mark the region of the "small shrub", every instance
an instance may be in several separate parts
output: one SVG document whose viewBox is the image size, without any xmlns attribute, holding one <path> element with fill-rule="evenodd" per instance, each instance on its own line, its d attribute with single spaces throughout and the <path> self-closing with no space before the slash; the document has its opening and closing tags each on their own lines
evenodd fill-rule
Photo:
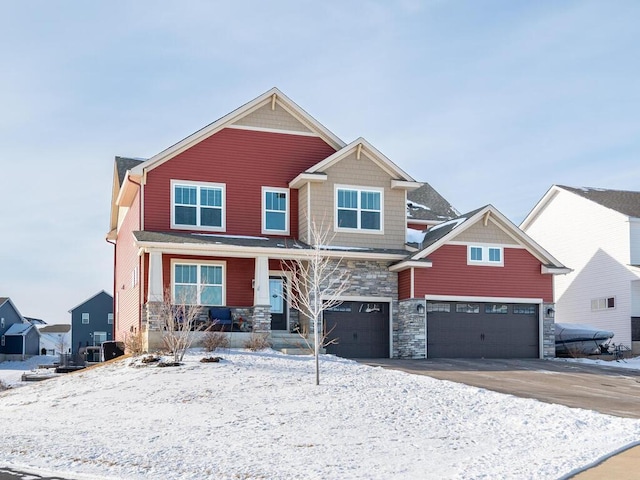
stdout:
<svg viewBox="0 0 640 480">
<path fill-rule="evenodd" d="M 152 355 L 148 355 L 144 357 L 143 357 L 141 361 L 144 364 L 160 362 L 161 358 L 157 356 Z"/>
<path fill-rule="evenodd" d="M 124 343 L 125 345 L 125 352 L 135 357 L 141 355 L 143 352 L 143 339 L 141 333 L 131 333 L 127 335 L 126 334 Z"/>
<path fill-rule="evenodd" d="M 245 348 L 246 348 L 252 351 L 257 351 L 267 349 L 271 347 L 268 333 L 259 333 L 253 332 L 250 337 L 244 344 Z"/>
<path fill-rule="evenodd" d="M 204 337 L 203 342 L 203 347 L 207 352 L 211 352 L 217 350 L 217 349 L 228 348 L 229 344 L 229 340 L 227 335 L 223 333 L 219 332 L 207 332 Z"/>
<path fill-rule="evenodd" d="M 221 361 L 223 359 L 220 357 L 205 357 L 200 360 L 201 363 L 217 363 Z"/>
</svg>

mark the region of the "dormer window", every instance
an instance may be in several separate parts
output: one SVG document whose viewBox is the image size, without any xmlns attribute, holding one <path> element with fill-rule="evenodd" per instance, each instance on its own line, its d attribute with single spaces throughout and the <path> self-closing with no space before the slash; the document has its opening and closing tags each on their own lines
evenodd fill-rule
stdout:
<svg viewBox="0 0 640 480">
<path fill-rule="evenodd" d="M 383 193 L 381 189 L 354 187 L 341 187 L 336 187 L 336 229 L 341 230 L 358 230 L 364 232 L 371 232 L 378 233 L 382 232 L 382 215 Z"/>
<path fill-rule="evenodd" d="M 468 265 L 480 265 L 499 266 L 503 266 L 503 248 L 501 247 L 474 245 L 470 245 L 468 248 Z"/>
<path fill-rule="evenodd" d="M 225 227 L 225 185 L 209 183 L 172 181 L 172 228 L 195 228 L 207 230 L 223 231 Z"/>
</svg>

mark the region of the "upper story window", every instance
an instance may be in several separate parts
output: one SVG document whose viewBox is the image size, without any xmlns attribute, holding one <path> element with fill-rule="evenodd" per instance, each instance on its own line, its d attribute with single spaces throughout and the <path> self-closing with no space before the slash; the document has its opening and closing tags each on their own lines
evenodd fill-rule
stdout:
<svg viewBox="0 0 640 480">
<path fill-rule="evenodd" d="M 605 297 L 603 298 L 591 299 L 591 310 L 594 311 L 600 310 L 615 309 L 615 297 Z"/>
<path fill-rule="evenodd" d="M 359 230 L 365 232 L 382 232 L 383 216 L 382 208 L 383 198 L 383 193 L 381 189 L 368 189 L 357 187 L 336 187 L 336 228 L 342 230 Z"/>
<path fill-rule="evenodd" d="M 195 228 L 220 231 L 225 229 L 225 184 L 193 182 L 172 181 L 172 228 Z"/>
<path fill-rule="evenodd" d="M 81 320 L 82 324 L 89 324 L 89 321 L 90 317 L 89 313 L 82 313 Z"/>
<path fill-rule="evenodd" d="M 107 318 L 107 324 L 113 324 L 113 313 L 108 313 Z"/>
<path fill-rule="evenodd" d="M 272 233 L 289 234 L 289 189 L 262 187 L 262 209 L 263 213 L 262 220 L 262 229 L 263 233 Z"/>
<path fill-rule="evenodd" d="M 503 266 L 503 251 L 502 247 L 484 246 L 470 245 L 468 248 L 468 265 L 484 265 Z"/>
<path fill-rule="evenodd" d="M 224 264 L 204 263 L 176 263 L 173 267 L 173 301 L 179 304 L 194 305 L 224 305 Z"/>
</svg>

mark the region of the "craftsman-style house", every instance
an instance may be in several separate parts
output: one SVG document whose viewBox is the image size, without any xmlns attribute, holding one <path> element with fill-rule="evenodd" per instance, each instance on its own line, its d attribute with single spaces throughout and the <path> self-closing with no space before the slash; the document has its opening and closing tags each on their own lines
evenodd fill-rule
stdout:
<svg viewBox="0 0 640 480">
<path fill-rule="evenodd" d="M 334 238 L 323 250 L 351 272 L 350 283 L 342 304 L 325 313 L 325 326 L 339 341 L 327 351 L 347 357 L 423 357 L 438 355 L 466 356 L 466 350 L 439 350 L 427 344 L 427 324 L 433 311 L 444 317 L 445 302 L 454 321 L 443 320 L 440 328 L 471 321 L 475 310 L 484 322 L 502 328 L 509 318 L 517 318 L 519 304 L 533 318 L 526 341 L 534 347 L 506 351 L 493 342 L 493 350 L 470 348 L 471 356 L 552 356 L 553 334 L 543 310 L 553 307 L 552 275 L 564 267 L 491 207 L 457 221 L 456 228 L 434 229 L 435 241 L 427 234 L 421 242 L 407 244 L 408 218 L 417 207 L 408 203 L 407 193 L 423 186 L 363 138 L 346 144 L 282 93 L 274 88 L 147 160 L 115 157 L 109 240 L 114 244 L 115 340 L 125 340 L 128 335 L 141 334 L 146 348 L 160 347 L 163 327 L 154 312 L 165 296 L 185 298 L 232 325 L 240 318 L 251 323 L 253 331 L 280 333 L 292 331 L 306 321 L 286 301 L 289 272 L 282 262 L 300 257 L 302 251 L 309 248 L 312 221 L 328 225 Z M 439 280 L 481 271 L 478 295 L 472 284 L 460 289 L 439 286 Z M 504 274 L 510 282 L 545 284 L 533 296 L 505 286 Z M 452 208 L 447 215 L 412 222 L 412 227 L 428 227 L 451 217 Z M 429 275 L 430 268 L 439 266 L 438 275 Z M 455 341 L 455 329 L 445 341 Z"/>
</svg>

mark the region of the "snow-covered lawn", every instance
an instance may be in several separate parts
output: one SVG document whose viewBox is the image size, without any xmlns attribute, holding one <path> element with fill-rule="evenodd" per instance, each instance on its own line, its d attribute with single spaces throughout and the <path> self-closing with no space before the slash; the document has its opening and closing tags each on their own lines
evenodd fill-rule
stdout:
<svg viewBox="0 0 640 480">
<path fill-rule="evenodd" d="M 1 464 L 76 478 L 109 479 L 489 479 L 556 479 L 640 438 L 640 421 L 518 398 L 468 386 L 368 366 L 330 356 L 321 359 L 321 387 L 314 386 L 313 357 L 289 356 L 271 351 L 259 353 L 235 350 L 215 354 L 224 357 L 220 363 L 199 363 L 206 354 L 200 350 L 189 353 L 180 367 L 139 366 L 130 358 L 107 365 L 0 392 Z M 4 362 L 0 366 L 0 379 L 7 379 Z"/>
</svg>

